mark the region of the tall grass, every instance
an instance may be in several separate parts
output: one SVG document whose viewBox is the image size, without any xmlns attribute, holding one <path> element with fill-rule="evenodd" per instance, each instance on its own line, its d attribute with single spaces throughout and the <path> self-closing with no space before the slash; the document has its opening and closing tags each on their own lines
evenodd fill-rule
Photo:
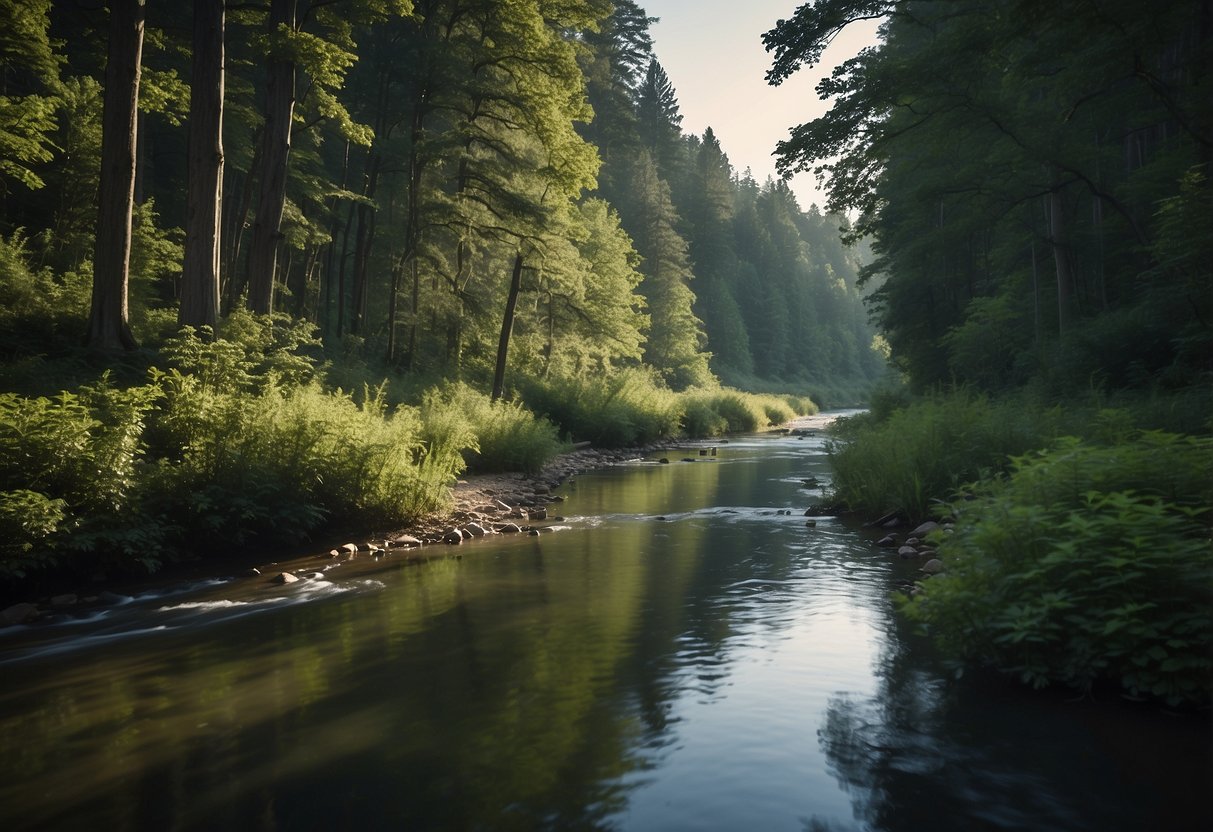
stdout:
<svg viewBox="0 0 1213 832">
<path fill-rule="evenodd" d="M 520 404 L 501 400 L 493 402 L 490 397 L 463 384 L 448 384 L 425 393 L 421 411 L 427 436 L 448 436 L 462 426 L 468 431 L 469 437 L 457 444 L 464 444 L 463 454 L 469 469 L 476 472 L 522 471 L 533 474 L 567 446 L 560 439 L 554 426 L 547 420 L 536 416 Z"/>
<path fill-rule="evenodd" d="M 658 383 L 651 373 L 640 370 L 625 370 L 607 377 L 591 378 L 572 378 L 524 379 L 521 384 L 523 398 L 533 410 L 558 425 L 563 435 L 574 441 L 587 440 L 604 447 L 623 447 L 639 445 L 676 435 L 682 413 L 677 395 Z"/>
<path fill-rule="evenodd" d="M 1006 470 L 1010 456 L 1049 446 L 1060 434 L 1064 419 L 1062 409 L 1026 410 L 1013 403 L 996 403 L 984 397 L 960 392 L 928 398 L 894 411 L 881 422 L 867 414 L 837 422 L 830 452 L 835 475 L 835 498 L 852 508 L 874 516 L 894 511 L 914 520 L 929 517 L 937 501 L 951 497 L 961 485 Z"/>
</svg>

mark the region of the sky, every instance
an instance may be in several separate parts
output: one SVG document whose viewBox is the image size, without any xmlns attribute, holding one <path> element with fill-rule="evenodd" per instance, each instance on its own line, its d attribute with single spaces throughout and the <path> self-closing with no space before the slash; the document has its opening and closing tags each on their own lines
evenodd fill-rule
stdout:
<svg viewBox="0 0 1213 832">
<path fill-rule="evenodd" d="M 637 4 L 661 20 L 651 28 L 655 53 L 675 88 L 683 118 L 682 131 L 700 135 L 710 125 L 735 169 L 742 173 L 748 166 L 759 183 L 775 173 L 774 147 L 792 127 L 826 113 L 829 105 L 818 100 L 815 84 L 835 66 L 876 41 L 876 22 L 853 23 L 834 41 L 817 67 L 803 68 L 777 88 L 769 86 L 764 78 L 771 61 L 761 42 L 762 34 L 774 27 L 777 20 L 790 17 L 801 0 L 640 0 Z M 811 173 L 798 175 L 790 182 L 803 209 L 826 201 Z"/>
</svg>

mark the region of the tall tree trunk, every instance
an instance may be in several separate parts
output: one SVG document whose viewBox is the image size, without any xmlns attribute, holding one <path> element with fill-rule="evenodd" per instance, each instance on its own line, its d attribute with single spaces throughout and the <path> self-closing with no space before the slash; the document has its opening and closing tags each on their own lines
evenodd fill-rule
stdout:
<svg viewBox="0 0 1213 832">
<path fill-rule="evenodd" d="M 115 0 L 112 4 L 105 83 L 102 135 L 102 161 L 99 190 L 92 299 L 87 339 L 90 348 L 97 350 L 133 349 L 136 345 L 129 326 L 128 294 L 137 135 L 137 116 L 145 10 L 143 0 Z"/>
<path fill-rule="evenodd" d="M 279 57 L 269 59 L 266 92 L 265 125 L 263 136 L 262 169 L 259 186 L 259 196 L 250 254 L 248 307 L 253 313 L 266 314 L 272 312 L 277 253 L 281 237 L 280 227 L 284 208 L 295 91 L 296 67 L 293 61 Z M 296 20 L 296 0 L 271 0 L 269 22 L 271 36 L 281 36 L 283 30 L 294 31 Z"/>
<path fill-rule="evenodd" d="M 334 259 L 337 249 L 337 240 L 341 225 L 338 212 L 338 199 L 334 196 L 330 201 L 330 241 L 326 247 L 322 283 L 323 281 L 322 298 L 323 309 L 321 330 L 323 335 L 327 337 L 331 327 L 333 286 L 334 282 Z M 348 181 L 350 140 L 346 139 L 340 184 L 340 190 L 345 191 Z"/>
<path fill-rule="evenodd" d="M 260 131 L 255 141 L 254 154 L 243 182 L 240 194 L 240 199 L 230 226 L 230 232 L 226 244 L 228 248 L 227 261 L 227 290 L 224 296 L 225 312 L 229 312 L 236 306 L 247 281 L 247 274 L 240 274 L 240 258 L 247 220 L 251 210 L 253 193 L 257 172 L 260 167 L 262 138 Z"/>
<path fill-rule="evenodd" d="M 1064 199 L 1061 186 L 1055 177 L 1052 189 L 1047 197 L 1050 242 L 1054 255 L 1057 289 L 1058 317 L 1058 331 L 1060 336 L 1067 331 L 1072 315 L 1074 288 L 1066 235 Z"/>
<path fill-rule="evenodd" d="M 222 124 L 224 96 L 224 37 L 225 15 L 224 0 L 195 0 L 189 133 L 187 145 L 188 165 L 187 221 L 179 325 L 216 327 L 218 319 L 223 161 Z"/>
<path fill-rule="evenodd" d="M 413 274 L 411 321 L 406 366 L 411 367 L 418 325 L 417 294 L 417 261 L 420 221 L 420 191 L 423 175 L 423 165 L 418 149 L 425 118 L 424 102 L 425 94 L 424 89 L 414 102 L 410 131 L 410 146 L 408 162 L 409 176 L 405 224 L 405 247 L 393 270 L 388 325 L 389 332 L 388 353 L 389 365 L 395 358 L 398 297 L 405 267 L 411 266 Z"/>
<path fill-rule="evenodd" d="M 493 401 L 497 401 L 503 395 L 505 374 L 509 344 L 518 296 L 520 289 L 523 260 L 522 253 L 518 252 L 515 258 L 503 321 L 500 335 L 491 397 Z"/>
</svg>

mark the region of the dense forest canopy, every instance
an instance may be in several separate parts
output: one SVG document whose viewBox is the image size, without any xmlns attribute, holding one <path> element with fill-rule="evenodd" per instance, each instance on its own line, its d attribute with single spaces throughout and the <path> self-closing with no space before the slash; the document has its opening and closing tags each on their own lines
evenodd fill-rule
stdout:
<svg viewBox="0 0 1213 832">
<path fill-rule="evenodd" d="M 0 228 L 6 259 L 23 263 L 34 289 L 5 271 L 5 347 L 11 359 L 61 354 L 86 330 L 95 351 L 155 347 L 182 325 L 222 327 L 222 315 L 241 307 L 313 322 L 328 350 L 384 369 L 487 384 L 505 345 L 510 372 L 573 377 L 648 365 L 674 389 L 717 382 L 860 389 L 883 371 L 856 285 L 861 254 L 838 243 L 839 217 L 803 210 L 787 187 L 734 170 L 712 133 L 683 135 L 675 85 L 652 55 L 651 18 L 631 0 L 501 2 L 497 0 L 271 0 L 241 4 L 14 0 L 3 5 Z"/>
<path fill-rule="evenodd" d="M 856 20 L 882 19 L 881 42 L 842 63 L 818 88 L 833 103 L 827 115 L 794 128 L 778 149 L 782 171 L 816 170 L 827 182 L 830 210 L 858 212 L 853 234 L 870 238 L 875 255 L 860 278 L 874 288 L 875 311 L 896 363 L 920 389 L 955 381 L 991 391 L 1032 383 L 1050 396 L 1092 387 L 1173 390 L 1209 382 L 1213 316 L 1213 202 L 1209 166 L 1213 145 L 1213 98 L 1208 94 L 1213 57 L 1213 3 L 1189 0 L 1086 2 L 934 2 L 894 0 L 812 0 L 765 35 L 774 59 L 768 78 L 778 84 L 803 65 L 816 63 L 835 34 Z"/>
</svg>

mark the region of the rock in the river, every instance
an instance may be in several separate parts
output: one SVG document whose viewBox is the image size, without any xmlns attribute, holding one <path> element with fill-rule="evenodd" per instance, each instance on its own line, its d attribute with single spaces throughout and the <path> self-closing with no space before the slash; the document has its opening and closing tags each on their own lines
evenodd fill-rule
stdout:
<svg viewBox="0 0 1213 832">
<path fill-rule="evenodd" d="M 658 460 L 659 464 L 670 464 L 670 460 L 667 458 L 663 457 Z"/>
<path fill-rule="evenodd" d="M 488 531 L 481 525 L 475 522 L 471 522 L 461 527 L 461 531 L 465 534 L 474 537 L 484 536 Z"/>
<path fill-rule="evenodd" d="M 275 576 L 271 580 L 272 582 L 278 584 L 289 584 L 299 581 L 299 578 L 295 575 L 289 572 L 284 571 Z"/>
<path fill-rule="evenodd" d="M 262 574 L 260 570 L 254 567 L 252 567 L 245 571 L 244 574 L 245 577 L 254 577 L 259 576 Z"/>
<path fill-rule="evenodd" d="M 517 524 L 511 523 L 504 523 L 498 525 L 496 528 L 499 533 L 517 533 L 521 531 L 521 529 Z"/>
<path fill-rule="evenodd" d="M 22 624 L 34 620 L 38 615 L 38 610 L 37 606 L 31 603 L 18 603 L 4 609 L 0 614 L 0 620 L 6 625 Z"/>
<path fill-rule="evenodd" d="M 67 593 L 50 597 L 50 606 L 57 608 L 72 606 L 76 605 L 78 601 L 78 596 L 73 593 Z"/>
<path fill-rule="evenodd" d="M 534 508 L 529 511 L 529 520 L 546 520 L 548 515 L 546 507 L 540 507 L 538 508 Z"/>
<path fill-rule="evenodd" d="M 355 555 L 358 551 L 358 546 L 353 543 L 346 543 L 339 547 L 341 551 L 349 555 Z"/>
<path fill-rule="evenodd" d="M 908 546 L 901 546 L 898 550 L 899 557 L 906 559 L 912 559 L 918 557 L 918 553 L 915 548 Z"/>
<path fill-rule="evenodd" d="M 915 528 L 910 534 L 912 537 L 916 537 L 920 539 L 925 538 L 927 534 L 940 528 L 940 525 L 934 521 L 927 521 Z"/>
<path fill-rule="evenodd" d="M 443 535 L 442 540 L 445 543 L 449 545 L 457 545 L 463 543 L 463 534 L 458 530 L 450 530 Z"/>
<path fill-rule="evenodd" d="M 418 538 L 414 536 L 405 534 L 393 538 L 391 542 L 393 546 L 400 547 L 414 547 L 422 545 L 422 541 Z"/>
<path fill-rule="evenodd" d="M 936 574 L 942 572 L 945 568 L 943 562 L 936 558 L 934 558 L 929 560 L 921 567 L 922 571 L 928 574 Z"/>
<path fill-rule="evenodd" d="M 883 548 L 890 548 L 898 545 L 897 536 L 891 534 L 883 537 L 877 541 L 876 545 Z"/>
</svg>

